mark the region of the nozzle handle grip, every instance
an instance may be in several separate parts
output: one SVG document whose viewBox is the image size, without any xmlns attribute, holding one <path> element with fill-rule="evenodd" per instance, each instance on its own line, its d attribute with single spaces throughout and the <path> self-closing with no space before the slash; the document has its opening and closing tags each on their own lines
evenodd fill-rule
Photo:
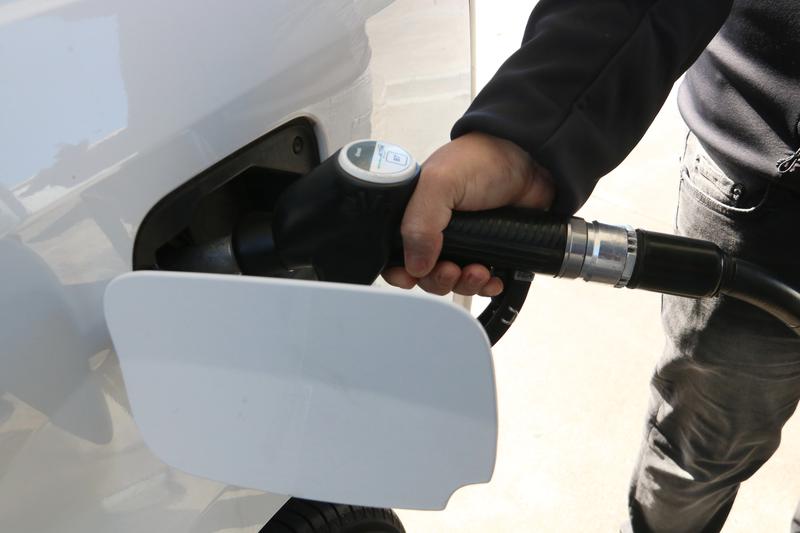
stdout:
<svg viewBox="0 0 800 533">
<path fill-rule="evenodd" d="M 453 261 L 459 264 L 480 263 L 499 269 L 523 270 L 545 274 L 556 275 L 561 267 L 566 249 L 568 217 L 533 209 L 506 207 L 487 211 L 454 212 L 450 222 L 444 231 L 444 238 L 441 258 Z"/>
</svg>

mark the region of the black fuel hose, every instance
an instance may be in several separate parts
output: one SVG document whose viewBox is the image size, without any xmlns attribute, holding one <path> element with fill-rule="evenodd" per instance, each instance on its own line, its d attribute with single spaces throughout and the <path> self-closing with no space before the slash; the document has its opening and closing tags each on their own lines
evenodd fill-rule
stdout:
<svg viewBox="0 0 800 533">
<path fill-rule="evenodd" d="M 528 274 L 531 279 L 534 273 L 604 282 L 617 286 L 694 298 L 711 298 L 722 294 L 750 303 L 777 318 L 800 336 L 800 293 L 761 267 L 729 255 L 712 242 L 674 235 L 608 225 L 524 209 L 507 208 L 491 211 L 455 214 L 445 233 L 442 257 L 459 263 L 478 262 L 504 269 L 506 291 L 494 299 L 482 316 L 482 321 L 492 339 L 501 337 L 521 307 L 528 290 L 528 284 L 514 284 L 512 275 Z M 504 320 L 486 320 L 493 314 L 504 314 Z"/>
<path fill-rule="evenodd" d="M 639 229 L 636 233 L 636 253 L 634 270 L 625 287 L 694 298 L 713 297 L 718 293 L 723 282 L 729 275 L 731 264 L 729 258 L 716 244 L 706 241 L 675 235 L 647 231 Z"/>
<path fill-rule="evenodd" d="M 796 334 L 800 335 L 800 292 L 776 278 L 764 269 L 752 263 L 738 259 L 731 259 L 731 272 L 720 288 L 720 293 L 749 303 L 765 311 L 780 320 Z"/>
</svg>

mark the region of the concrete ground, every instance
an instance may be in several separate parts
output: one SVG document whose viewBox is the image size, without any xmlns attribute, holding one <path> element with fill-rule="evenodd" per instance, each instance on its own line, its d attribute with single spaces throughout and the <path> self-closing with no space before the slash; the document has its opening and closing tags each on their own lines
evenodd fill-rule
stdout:
<svg viewBox="0 0 800 533">
<path fill-rule="evenodd" d="M 494 350 L 500 418 L 500 437 L 495 476 L 489 484 L 466 487 L 456 492 L 446 510 L 439 512 L 399 512 L 409 532 L 615 532 L 625 515 L 628 480 L 636 458 L 648 396 L 648 380 L 663 343 L 660 327 L 658 295 L 542 278 L 536 280 L 528 301 L 516 324 Z M 654 230 L 671 231 L 678 186 L 678 163 L 684 132 L 673 94 L 639 146 L 620 167 L 604 179 L 580 215 L 588 219 L 625 223 Z M 775 457 L 741 488 L 724 533 L 786 532 L 800 493 L 800 419 L 796 418 L 785 427 L 783 444 Z M 478 82 L 485 81 L 504 57 L 516 46 L 533 2 L 505 0 L 499 10 L 497 2 L 477 0 Z"/>
</svg>

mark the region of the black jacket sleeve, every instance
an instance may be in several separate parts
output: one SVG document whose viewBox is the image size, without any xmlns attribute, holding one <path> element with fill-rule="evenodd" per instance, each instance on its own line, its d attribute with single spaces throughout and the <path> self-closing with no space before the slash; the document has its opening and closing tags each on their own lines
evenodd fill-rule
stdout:
<svg viewBox="0 0 800 533">
<path fill-rule="evenodd" d="M 555 211 L 572 214 L 587 200 L 598 179 L 618 165 L 639 141 L 658 112 L 678 77 L 692 64 L 723 24 L 731 8 L 732 0 L 540 0 L 530 17 L 521 48 L 506 61 L 455 125 L 451 134 L 454 138 L 470 131 L 480 131 L 510 140 L 527 150 L 540 163 L 552 172 L 557 188 Z"/>
</svg>

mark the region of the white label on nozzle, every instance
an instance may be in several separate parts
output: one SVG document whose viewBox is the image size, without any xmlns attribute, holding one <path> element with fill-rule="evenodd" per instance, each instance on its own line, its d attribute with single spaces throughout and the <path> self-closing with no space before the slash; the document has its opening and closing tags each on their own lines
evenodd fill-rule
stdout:
<svg viewBox="0 0 800 533">
<path fill-rule="evenodd" d="M 370 166 L 370 171 L 380 173 L 397 173 L 406 170 L 409 166 L 411 158 L 402 148 L 381 142 L 377 142 Z"/>
</svg>

